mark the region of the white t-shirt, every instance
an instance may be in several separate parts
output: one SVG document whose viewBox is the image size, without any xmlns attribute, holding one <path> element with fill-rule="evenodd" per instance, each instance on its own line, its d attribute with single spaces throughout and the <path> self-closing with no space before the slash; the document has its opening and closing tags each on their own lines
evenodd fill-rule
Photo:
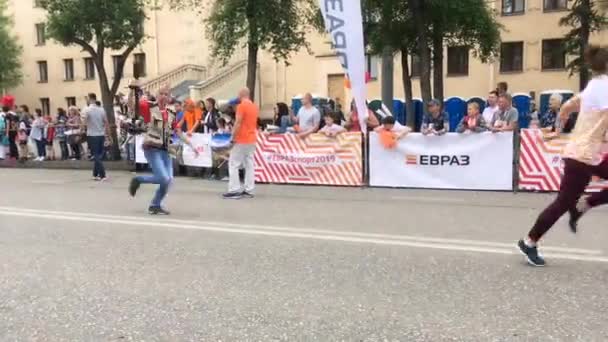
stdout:
<svg viewBox="0 0 608 342">
<path fill-rule="evenodd" d="M 608 109 L 608 75 L 604 75 L 592 79 L 584 90 L 581 94 L 581 102 L 583 107 L 582 110 L 586 112 L 596 110 L 602 111 Z"/>
<path fill-rule="evenodd" d="M 313 106 L 309 108 L 303 106 L 299 109 L 297 117 L 298 117 L 298 123 L 302 131 L 308 131 L 314 128 L 318 128 L 320 124 L 321 116 L 320 112 L 317 108 Z"/>
<path fill-rule="evenodd" d="M 499 109 L 497 105 L 493 107 L 486 107 L 483 112 L 482 115 L 484 119 L 488 124 L 491 123 L 494 117 L 494 115 Z"/>
<path fill-rule="evenodd" d="M 334 123 L 330 126 L 325 125 L 321 131 L 323 133 L 335 133 L 333 134 L 344 132 L 347 130 L 343 127 Z"/>
</svg>

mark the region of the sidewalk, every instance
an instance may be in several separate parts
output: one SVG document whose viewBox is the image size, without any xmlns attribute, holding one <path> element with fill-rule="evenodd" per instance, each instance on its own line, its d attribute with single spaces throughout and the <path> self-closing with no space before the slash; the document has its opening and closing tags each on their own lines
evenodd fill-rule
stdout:
<svg viewBox="0 0 608 342">
<path fill-rule="evenodd" d="M 42 162 L 30 161 L 23 163 L 12 160 L 13 161 L 5 160 L 0 160 L 0 168 L 34 169 L 55 169 L 78 170 L 90 170 L 93 166 L 93 162 L 88 160 L 78 160 L 56 161 L 46 161 Z M 126 161 L 105 161 L 104 164 L 107 170 L 114 171 L 133 171 L 136 166 L 128 164 Z"/>
</svg>

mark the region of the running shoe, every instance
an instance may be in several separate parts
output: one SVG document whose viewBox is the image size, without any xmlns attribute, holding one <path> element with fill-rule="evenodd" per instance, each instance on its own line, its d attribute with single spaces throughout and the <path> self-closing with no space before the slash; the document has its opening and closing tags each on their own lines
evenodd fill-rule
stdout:
<svg viewBox="0 0 608 342">
<path fill-rule="evenodd" d="M 243 198 L 243 194 L 239 192 L 229 192 L 224 194 L 221 196 L 225 199 L 230 199 L 237 200 Z"/>
<path fill-rule="evenodd" d="M 537 246 L 531 247 L 526 244 L 523 239 L 518 241 L 518 248 L 521 253 L 526 257 L 528 263 L 533 266 L 537 267 L 541 267 L 545 266 L 545 261 L 542 256 L 538 252 Z"/>
<path fill-rule="evenodd" d="M 131 181 L 129 187 L 129 194 L 134 198 L 141 184 L 137 178 L 135 176 Z"/>
<path fill-rule="evenodd" d="M 166 210 L 161 207 L 149 207 L 148 212 L 151 215 L 155 215 L 166 216 L 170 215 L 170 212 Z"/>
<path fill-rule="evenodd" d="M 251 192 L 245 191 L 240 195 L 244 198 L 249 199 L 253 199 L 255 197 L 253 193 Z"/>
</svg>

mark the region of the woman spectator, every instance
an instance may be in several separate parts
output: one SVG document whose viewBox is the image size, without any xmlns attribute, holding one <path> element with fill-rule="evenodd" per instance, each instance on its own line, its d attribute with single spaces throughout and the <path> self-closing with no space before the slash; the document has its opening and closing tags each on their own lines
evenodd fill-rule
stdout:
<svg viewBox="0 0 608 342">
<path fill-rule="evenodd" d="M 44 161 L 46 157 L 46 141 L 45 132 L 47 124 L 44 118 L 40 109 L 36 109 L 35 112 L 36 113 L 34 121 L 32 125 L 31 137 L 35 142 L 38 156 L 34 161 Z"/>
<path fill-rule="evenodd" d="M 345 127 L 351 132 L 362 132 L 360 122 L 359 116 L 354 99 L 351 103 L 351 113 L 345 125 Z M 366 121 L 368 130 L 372 130 L 380 126 L 380 123 L 378 119 L 375 114 L 368 109 L 367 117 Z"/>
<path fill-rule="evenodd" d="M 68 110 L 68 115 L 69 117 L 67 123 L 66 122 L 67 129 L 65 133 L 67 137 L 68 142 L 73 154 L 72 157 L 73 160 L 81 160 L 82 148 L 81 144 L 82 142 L 82 130 L 81 132 L 82 122 L 80 112 L 78 108 L 72 105 Z"/>
<path fill-rule="evenodd" d="M 17 137 L 19 125 L 19 120 L 16 114 L 10 110 L 10 107 L 4 105 L 2 109 L 5 114 L 4 119 L 5 123 L 6 135 L 5 135 L 8 139 L 9 157 L 15 160 L 19 158 L 19 150 L 17 144 Z"/>
<path fill-rule="evenodd" d="M 549 106 L 548 110 L 540 115 L 539 119 L 540 127 L 543 131 L 554 132 L 560 128 L 559 117 L 559 113 L 562 105 L 563 97 L 559 94 L 555 93 L 550 96 L 549 102 Z"/>
<path fill-rule="evenodd" d="M 162 203 L 167 194 L 173 178 L 173 163 L 170 156 L 176 154 L 176 149 L 172 146 L 170 141 L 172 136 L 175 118 L 175 110 L 169 107 L 164 111 L 160 111 L 154 98 L 150 98 L 151 106 L 151 121 L 147 127 L 147 131 L 144 137 L 143 146 L 144 154 L 153 174 L 152 176 L 137 176 L 132 179 L 129 188 L 129 192 L 131 196 L 135 196 L 141 184 L 158 184 L 159 186 L 148 209 L 149 215 L 168 215 L 171 213 L 162 207 Z M 192 148 L 196 156 L 198 156 L 198 152 L 191 144 L 187 137 L 178 129 L 179 138 Z"/>
<path fill-rule="evenodd" d="M 67 114 L 63 108 L 57 108 L 57 114 L 56 118 L 54 122 L 55 130 L 55 137 L 59 144 L 61 152 L 61 160 L 67 160 L 69 157 L 69 153 L 66 136 L 65 131 L 66 133 L 66 126 L 68 119 Z"/>
<path fill-rule="evenodd" d="M 280 127 L 278 133 L 286 133 L 289 127 L 293 126 L 290 116 L 290 110 L 287 104 L 281 102 L 277 103 L 274 109 L 274 120 L 273 124 L 278 127 Z"/>
<path fill-rule="evenodd" d="M 198 133 L 205 133 L 205 127 L 203 123 L 207 112 L 206 106 L 204 101 L 201 100 L 196 103 L 195 110 L 195 116 L 197 119 L 195 123 L 195 125 L 192 131 Z"/>
<path fill-rule="evenodd" d="M 46 145 L 45 143 L 46 151 L 46 156 L 48 160 L 55 160 L 54 141 L 56 133 L 56 129 L 51 115 L 48 113 L 44 115 L 44 119 L 46 127 L 44 134 L 46 138 Z"/>
<path fill-rule="evenodd" d="M 216 105 L 216 100 L 213 98 L 206 99 L 204 108 L 207 110 L 201 123 L 203 130 L 202 128 L 203 133 L 210 133 L 212 134 L 216 132 L 218 128 L 217 125 L 217 120 L 220 116 L 220 113 Z"/>
<path fill-rule="evenodd" d="M 468 104 L 467 111 L 467 115 L 461 121 L 459 125 L 456 130 L 459 133 L 479 133 L 487 131 L 488 129 L 487 125 L 483 116 L 481 115 L 479 105 L 478 103 L 473 102 Z"/>
<path fill-rule="evenodd" d="M 202 113 L 201 109 L 197 106 L 193 100 L 187 99 L 184 105 L 184 113 L 182 121 L 177 126 L 182 129 L 185 125 L 186 133 L 190 135 L 195 132 L 196 127 L 197 128 L 198 124 L 202 118 Z"/>
</svg>

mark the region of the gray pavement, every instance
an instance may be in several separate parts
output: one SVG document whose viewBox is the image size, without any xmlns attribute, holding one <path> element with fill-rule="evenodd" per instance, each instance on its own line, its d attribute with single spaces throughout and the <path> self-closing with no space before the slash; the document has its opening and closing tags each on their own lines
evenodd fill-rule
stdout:
<svg viewBox="0 0 608 342">
<path fill-rule="evenodd" d="M 542 269 L 529 268 L 514 251 L 513 243 L 523 235 L 552 195 L 288 186 L 260 185 L 255 200 L 223 201 L 219 196 L 226 184 L 182 178 L 178 179 L 166 203 L 173 216 L 155 219 L 143 214 L 154 188 L 145 186 L 134 200 L 126 195 L 129 173 L 112 173 L 110 183 L 91 183 L 88 171 L 16 170 L 0 169 L 0 341 L 608 341 L 608 211 L 601 209 L 583 219 L 580 235 L 571 235 L 562 220 L 548 236 L 543 246 L 550 266 Z"/>
</svg>

